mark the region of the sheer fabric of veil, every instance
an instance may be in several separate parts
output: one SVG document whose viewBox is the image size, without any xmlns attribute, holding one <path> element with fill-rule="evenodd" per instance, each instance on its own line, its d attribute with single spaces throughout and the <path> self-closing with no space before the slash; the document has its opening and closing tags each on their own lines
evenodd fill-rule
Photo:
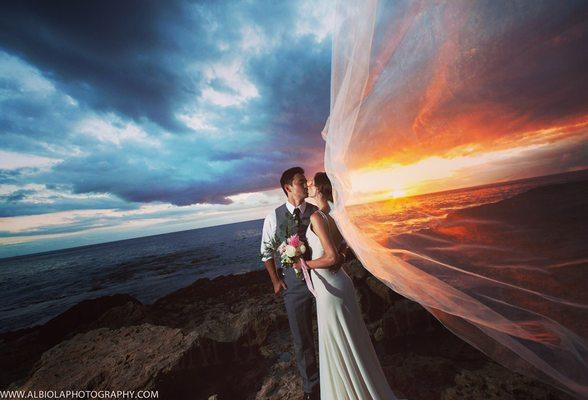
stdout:
<svg viewBox="0 0 588 400">
<path fill-rule="evenodd" d="M 326 142 L 325 167 L 336 193 L 333 217 L 365 268 L 395 291 L 419 303 L 457 335 L 507 367 L 559 387 L 575 396 L 588 397 L 588 301 L 586 237 L 588 229 L 577 224 L 578 212 L 586 212 L 582 179 L 553 191 L 524 186 L 524 181 L 493 192 L 493 187 L 475 192 L 478 200 L 465 208 L 472 195 L 440 197 L 434 202 L 423 195 L 418 205 L 410 204 L 410 197 L 393 204 L 368 195 L 387 191 L 402 195 L 394 180 L 426 181 L 433 187 L 442 180 L 443 160 L 465 160 L 459 172 L 464 176 L 455 189 L 508 180 L 512 172 L 498 157 L 509 148 L 497 145 L 515 137 L 530 146 L 545 140 L 547 131 L 567 134 L 571 143 L 586 142 L 586 121 L 577 118 L 587 111 L 570 108 L 553 117 L 548 99 L 552 91 L 567 90 L 569 96 L 585 96 L 586 76 L 572 63 L 582 63 L 581 50 L 586 53 L 586 3 L 452 0 L 448 1 L 410 1 L 341 0 L 337 5 L 333 36 L 330 115 L 322 135 Z M 466 163 L 486 146 L 497 147 L 482 164 Z M 584 76 L 573 85 L 558 85 L 563 65 L 571 79 Z M 406 226 L 394 219 L 401 212 L 415 214 Z M 565 207 L 549 202 L 567 192 Z M 458 202 L 464 210 L 454 214 L 449 204 Z M 430 167 L 417 160 L 428 160 Z M 563 53 L 553 50 L 565 46 Z"/>
</svg>

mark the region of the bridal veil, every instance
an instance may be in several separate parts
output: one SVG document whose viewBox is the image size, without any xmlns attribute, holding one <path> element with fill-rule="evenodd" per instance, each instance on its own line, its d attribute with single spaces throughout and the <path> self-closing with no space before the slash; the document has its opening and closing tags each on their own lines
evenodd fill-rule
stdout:
<svg viewBox="0 0 588 400">
<path fill-rule="evenodd" d="M 581 64 L 586 61 L 587 3 L 568 1 L 411 1 L 340 0 L 337 5 L 333 36 L 330 115 L 322 135 L 326 142 L 325 167 L 336 191 L 334 219 L 365 268 L 396 292 L 421 304 L 455 334 L 507 367 L 557 386 L 576 396 L 588 398 L 588 297 L 586 245 L 579 244 L 587 235 L 574 215 L 582 206 L 578 187 L 571 185 L 528 192 L 524 182 L 497 188 L 491 184 L 525 176 L 520 167 L 543 171 L 531 156 L 526 163 L 513 163 L 552 144 L 586 147 L 586 75 Z M 486 184 L 474 192 L 463 189 Z"/>
</svg>

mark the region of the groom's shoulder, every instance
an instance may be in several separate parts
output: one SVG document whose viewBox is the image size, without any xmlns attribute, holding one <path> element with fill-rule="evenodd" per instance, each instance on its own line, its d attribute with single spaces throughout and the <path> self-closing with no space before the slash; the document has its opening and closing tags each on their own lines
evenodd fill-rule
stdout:
<svg viewBox="0 0 588 400">
<path fill-rule="evenodd" d="M 286 203 L 282 203 L 282 204 L 276 207 L 266 215 L 265 219 L 274 218 L 276 217 L 279 210 L 284 207 Z"/>
<path fill-rule="evenodd" d="M 281 209 L 285 209 L 287 210 L 286 204 L 285 202 L 281 204 L 275 208 L 273 212 L 274 214 L 281 210 Z"/>
</svg>

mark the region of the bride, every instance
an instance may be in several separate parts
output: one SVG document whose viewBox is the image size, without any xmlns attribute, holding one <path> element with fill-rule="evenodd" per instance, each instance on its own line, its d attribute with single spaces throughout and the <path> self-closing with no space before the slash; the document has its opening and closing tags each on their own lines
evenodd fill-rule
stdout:
<svg viewBox="0 0 588 400">
<path fill-rule="evenodd" d="M 338 400 L 355 399 L 360 400 L 377 399 L 388 400 L 396 398 L 388 384 L 374 349 L 357 301 L 353 284 L 351 279 L 344 270 L 334 267 L 339 259 L 338 248 L 342 241 L 342 237 L 333 219 L 329 214 L 331 208 L 329 202 L 333 202 L 331 183 L 326 173 L 320 171 L 309 183 L 309 197 L 313 197 L 319 209 L 311 215 L 311 221 L 306 234 L 308 244 L 312 251 L 312 260 L 306 261 L 307 266 L 312 272 L 312 280 L 316 294 L 319 347 L 320 391 L 322 400 Z M 300 262 L 294 267 L 301 268 Z"/>
</svg>

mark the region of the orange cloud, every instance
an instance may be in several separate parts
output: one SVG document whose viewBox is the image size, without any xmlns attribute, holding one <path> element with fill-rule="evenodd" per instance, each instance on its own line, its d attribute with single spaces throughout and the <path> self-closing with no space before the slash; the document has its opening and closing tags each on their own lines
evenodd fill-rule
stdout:
<svg viewBox="0 0 588 400">
<path fill-rule="evenodd" d="M 586 137 L 588 133 L 588 86 L 581 60 L 588 62 L 583 38 L 588 37 L 588 23 L 571 19 L 552 19 L 548 24 L 535 26 L 532 17 L 520 24 L 508 24 L 485 9 L 464 10 L 450 3 L 443 6 L 442 18 L 434 18 L 416 6 L 408 9 L 389 32 L 382 28 L 385 45 L 375 45 L 371 72 L 352 141 L 353 149 L 348 152 L 346 161 L 351 170 L 372 170 L 393 165 L 408 166 L 432 157 L 451 158 L 478 155 L 527 146 L 554 143 L 576 137 Z M 472 14 L 486 22 L 475 26 L 476 19 L 465 17 Z"/>
</svg>

